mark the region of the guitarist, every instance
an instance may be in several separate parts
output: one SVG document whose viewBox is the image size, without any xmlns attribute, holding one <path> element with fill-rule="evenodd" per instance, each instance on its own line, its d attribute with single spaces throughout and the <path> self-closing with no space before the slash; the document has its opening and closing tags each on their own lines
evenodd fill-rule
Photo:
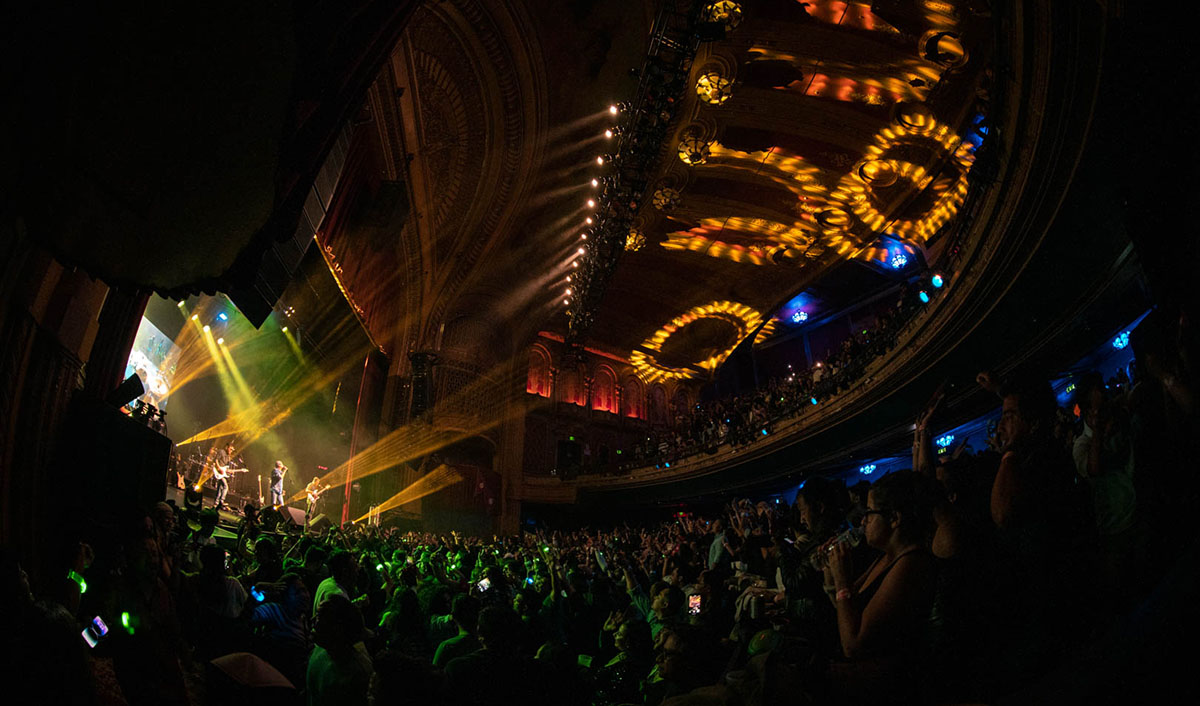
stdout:
<svg viewBox="0 0 1200 706">
<path fill-rule="evenodd" d="M 224 502 L 228 489 L 229 470 L 232 464 L 234 456 L 234 446 L 231 441 L 226 447 L 217 451 L 214 458 L 213 477 L 216 489 L 216 495 L 214 508 L 220 511 L 224 506 Z"/>
<path fill-rule="evenodd" d="M 284 497 L 283 480 L 288 470 L 281 460 L 277 460 L 271 472 L 271 480 L 270 489 L 272 506 L 277 508 L 284 505 Z"/>
<path fill-rule="evenodd" d="M 319 477 L 314 477 L 310 483 L 306 486 L 305 490 L 307 502 L 305 515 L 306 529 L 309 521 L 316 512 L 316 507 L 321 495 L 327 488 L 321 485 Z"/>
</svg>

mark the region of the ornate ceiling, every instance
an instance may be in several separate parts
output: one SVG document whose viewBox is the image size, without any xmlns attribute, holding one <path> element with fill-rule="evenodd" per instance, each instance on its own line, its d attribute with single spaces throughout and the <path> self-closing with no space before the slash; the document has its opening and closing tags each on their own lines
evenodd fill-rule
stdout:
<svg viewBox="0 0 1200 706">
<path fill-rule="evenodd" d="M 697 315 L 709 303 L 741 308 L 747 320 L 764 320 L 800 291 L 821 288 L 823 278 L 838 277 L 848 259 L 886 261 L 900 253 L 913 262 L 935 260 L 937 230 L 952 218 L 963 199 L 978 137 L 971 130 L 978 117 L 977 98 L 987 65 L 990 20 L 972 13 L 965 2 L 881 3 L 816 2 L 742 2 L 741 22 L 722 40 L 702 44 L 693 65 L 684 106 L 663 149 L 651 199 L 641 209 L 635 226 L 646 246 L 623 255 L 589 335 L 593 344 L 628 353 L 646 377 L 703 377 L 734 344 L 754 332 L 723 312 Z M 690 351 L 674 350 L 668 362 L 659 350 L 664 330 L 691 343 Z"/>
</svg>

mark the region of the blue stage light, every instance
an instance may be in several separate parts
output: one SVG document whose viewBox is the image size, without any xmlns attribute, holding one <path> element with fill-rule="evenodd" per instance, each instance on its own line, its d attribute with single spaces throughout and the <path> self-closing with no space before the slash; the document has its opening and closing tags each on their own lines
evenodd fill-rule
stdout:
<svg viewBox="0 0 1200 706">
<path fill-rule="evenodd" d="M 908 259 L 906 255 L 902 252 L 897 251 L 891 256 L 890 265 L 893 269 L 899 270 L 906 266 Z"/>
<path fill-rule="evenodd" d="M 869 475 L 876 470 L 876 464 L 867 464 L 860 467 L 859 470 L 860 474 L 865 475 Z"/>
<path fill-rule="evenodd" d="M 919 298 L 922 303 L 929 303 L 930 299 L 929 294 L 923 290 L 919 292 Z"/>
<path fill-rule="evenodd" d="M 764 428 L 764 429 L 761 430 L 761 432 L 763 436 L 767 436 L 768 434 L 768 430 Z"/>
<path fill-rule="evenodd" d="M 943 286 L 944 282 L 943 277 L 939 274 L 935 274 L 931 279 L 931 283 L 935 288 L 939 288 Z"/>
<path fill-rule="evenodd" d="M 801 311 L 797 311 L 792 314 L 791 319 L 795 323 L 801 323 L 807 321 L 808 317 L 807 312 Z"/>
<path fill-rule="evenodd" d="M 816 405 L 819 403 L 818 402 L 817 398 L 811 396 L 810 401 L 812 405 Z"/>
<path fill-rule="evenodd" d="M 1126 348 L 1129 343 L 1130 331 L 1124 331 L 1119 334 L 1113 339 L 1112 343 L 1113 349 L 1120 350 Z"/>
<path fill-rule="evenodd" d="M 939 447 L 943 449 L 949 447 L 953 443 L 955 438 L 953 434 L 947 434 L 940 437 L 935 440 L 935 444 Z"/>
<path fill-rule="evenodd" d="M 216 317 L 222 321 L 227 321 L 228 319 L 228 315 L 224 312 L 220 312 Z"/>
</svg>

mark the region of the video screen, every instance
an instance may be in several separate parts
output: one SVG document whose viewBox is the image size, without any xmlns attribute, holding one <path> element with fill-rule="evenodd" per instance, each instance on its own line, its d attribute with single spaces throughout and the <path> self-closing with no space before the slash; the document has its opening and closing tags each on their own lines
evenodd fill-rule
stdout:
<svg viewBox="0 0 1200 706">
<path fill-rule="evenodd" d="M 180 355 L 180 348 L 174 344 L 173 340 L 165 335 L 144 316 L 137 332 L 125 372 L 125 377 L 136 373 L 143 383 L 146 392 L 138 399 L 161 410 L 165 408 Z"/>
</svg>

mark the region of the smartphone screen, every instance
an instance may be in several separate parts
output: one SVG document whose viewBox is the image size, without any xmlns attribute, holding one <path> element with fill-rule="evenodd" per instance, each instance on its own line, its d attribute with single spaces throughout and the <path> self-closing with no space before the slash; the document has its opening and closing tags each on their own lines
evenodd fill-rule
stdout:
<svg viewBox="0 0 1200 706">
<path fill-rule="evenodd" d="M 688 612 L 692 615 L 696 615 L 700 613 L 702 601 L 702 596 L 698 594 L 694 594 L 688 597 Z"/>
<path fill-rule="evenodd" d="M 103 620 L 97 615 L 88 627 L 83 630 L 81 634 L 90 648 L 94 648 L 99 643 L 100 639 L 106 635 L 109 630 Z"/>
</svg>

